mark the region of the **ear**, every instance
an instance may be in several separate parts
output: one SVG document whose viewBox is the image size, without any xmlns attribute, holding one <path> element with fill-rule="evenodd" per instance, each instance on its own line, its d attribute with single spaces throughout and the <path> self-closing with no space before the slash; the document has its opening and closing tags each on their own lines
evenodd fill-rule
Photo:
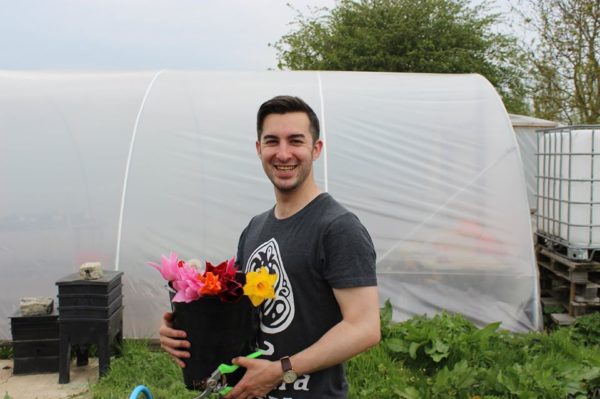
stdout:
<svg viewBox="0 0 600 399">
<path fill-rule="evenodd" d="M 319 157 L 321 152 L 324 145 L 322 139 L 319 139 L 314 143 L 312 151 L 313 161 L 316 161 Z"/>
<path fill-rule="evenodd" d="M 256 151 L 259 158 L 260 158 L 261 154 L 260 142 L 257 139 L 256 144 Z"/>
</svg>

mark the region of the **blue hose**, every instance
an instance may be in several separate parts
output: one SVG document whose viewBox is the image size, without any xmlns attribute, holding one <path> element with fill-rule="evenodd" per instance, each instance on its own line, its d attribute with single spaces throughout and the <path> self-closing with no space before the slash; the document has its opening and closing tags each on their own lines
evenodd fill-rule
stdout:
<svg viewBox="0 0 600 399">
<path fill-rule="evenodd" d="M 132 392 L 129 398 L 130 399 L 153 399 L 153 397 L 150 391 L 147 387 L 143 385 L 138 385 Z M 139 397 L 142 392 L 144 395 L 143 397 Z"/>
</svg>

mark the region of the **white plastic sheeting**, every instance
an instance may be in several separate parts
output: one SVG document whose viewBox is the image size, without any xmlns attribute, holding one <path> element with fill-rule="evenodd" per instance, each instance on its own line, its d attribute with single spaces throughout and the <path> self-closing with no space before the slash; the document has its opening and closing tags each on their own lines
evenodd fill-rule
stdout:
<svg viewBox="0 0 600 399">
<path fill-rule="evenodd" d="M 527 195 L 517 146 L 506 111 L 492 86 L 479 75 L 439 75 L 333 72 L 183 72 L 179 71 L 108 73 L 0 72 L 0 253 L 2 277 L 0 281 L 0 339 L 10 339 L 9 318 L 23 296 L 56 296 L 55 280 L 77 270 L 83 261 L 101 261 L 105 269 L 119 268 L 124 274 L 125 333 L 126 337 L 154 337 L 163 312 L 169 309 L 168 298 L 159 274 L 145 263 L 173 250 L 183 257 L 221 261 L 234 255 L 239 234 L 251 216 L 274 205 L 273 191 L 255 154 L 255 115 L 260 102 L 279 94 L 296 94 L 312 105 L 321 118 L 327 148 L 315 166 L 318 183 L 359 216 L 371 233 L 376 246 L 381 300 L 391 299 L 397 320 L 442 311 L 460 312 L 479 324 L 502 320 L 504 328 L 520 332 L 541 327 L 537 275 L 528 216 Z"/>
<path fill-rule="evenodd" d="M 527 190 L 528 202 L 530 210 L 535 211 L 537 208 L 537 143 L 537 131 L 541 129 L 546 129 L 558 126 L 556 122 L 522 115 L 510 114 L 509 116 L 514 130 L 523 164 L 525 179 Z"/>
</svg>

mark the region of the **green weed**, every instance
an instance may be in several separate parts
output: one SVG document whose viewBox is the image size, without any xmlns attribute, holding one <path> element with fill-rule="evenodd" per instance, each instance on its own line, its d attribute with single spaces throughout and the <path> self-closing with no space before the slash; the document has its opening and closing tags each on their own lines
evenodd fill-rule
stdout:
<svg viewBox="0 0 600 399">
<path fill-rule="evenodd" d="M 391 306 L 387 303 L 381 312 L 382 328 L 382 341 L 377 347 L 354 358 L 347 364 L 351 398 L 372 397 L 380 398 L 429 399 L 456 398 L 473 399 L 496 398 L 589 398 L 600 386 L 600 352 L 596 346 L 590 350 L 589 343 L 598 336 L 599 327 L 595 318 L 581 322 L 572 328 L 562 328 L 551 333 L 516 334 L 501 330 L 499 323 L 493 323 L 483 328 L 478 328 L 461 316 L 445 313 L 429 318 L 418 316 L 401 323 L 391 323 Z"/>
<path fill-rule="evenodd" d="M 12 352 L 12 346 L 8 344 L 4 343 L 2 344 L 0 344 L 0 359 L 8 359 L 12 358 L 13 353 Z"/>
<path fill-rule="evenodd" d="M 572 338 L 574 341 L 587 346 L 600 346 L 600 312 L 596 312 L 577 318 L 572 327 Z"/>
</svg>

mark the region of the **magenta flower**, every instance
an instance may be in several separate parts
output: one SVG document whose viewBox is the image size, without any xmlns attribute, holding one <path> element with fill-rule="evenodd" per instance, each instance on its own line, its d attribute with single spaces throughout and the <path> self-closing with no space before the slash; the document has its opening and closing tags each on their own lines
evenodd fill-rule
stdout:
<svg viewBox="0 0 600 399">
<path fill-rule="evenodd" d="M 184 262 L 182 267 L 179 270 L 179 276 L 177 280 L 173 281 L 173 287 L 176 291 L 176 294 L 172 302 L 184 302 L 188 303 L 198 299 L 201 295 L 200 292 L 203 285 L 202 281 L 199 278 L 198 270 L 190 264 Z"/>
</svg>

